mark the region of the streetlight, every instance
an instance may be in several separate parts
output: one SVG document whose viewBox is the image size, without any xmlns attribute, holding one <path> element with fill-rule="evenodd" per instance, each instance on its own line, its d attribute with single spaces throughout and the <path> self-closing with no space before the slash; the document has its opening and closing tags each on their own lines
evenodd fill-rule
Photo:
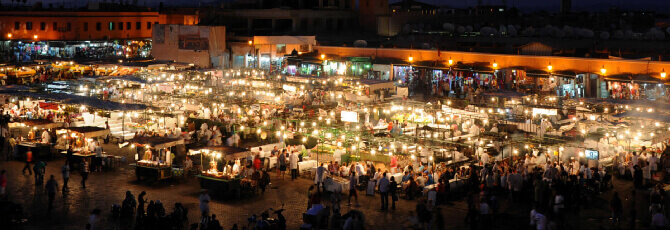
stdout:
<svg viewBox="0 0 670 230">
<path fill-rule="evenodd" d="M 321 56 L 321 59 L 325 59 L 325 54 L 321 54 L 320 58 Z"/>
<path fill-rule="evenodd" d="M 600 68 L 600 72 L 603 74 L 601 75 L 605 75 L 607 70 L 606 69 L 604 65 L 603 65 L 601 69 Z"/>
<path fill-rule="evenodd" d="M 253 43 L 250 39 L 248 42 L 249 45 L 252 45 Z"/>
<path fill-rule="evenodd" d="M 666 72 L 664 70 L 664 68 L 660 74 L 661 78 L 665 78 L 666 76 Z"/>
<path fill-rule="evenodd" d="M 11 39 L 12 38 L 12 34 L 10 32 L 9 34 L 8 32 L 7 37 Z"/>
<path fill-rule="evenodd" d="M 551 64 L 551 61 L 547 67 L 548 70 L 551 71 L 552 71 L 553 67 Z"/>
<path fill-rule="evenodd" d="M 410 55 L 408 59 L 410 61 L 408 62 L 413 62 L 413 57 Z"/>
<path fill-rule="evenodd" d="M 38 39 L 38 35 L 34 35 L 33 37 L 36 41 Z"/>
<path fill-rule="evenodd" d="M 451 66 L 453 63 L 453 59 L 452 61 L 451 56 L 449 60 L 448 59 L 448 64 Z"/>
<path fill-rule="evenodd" d="M 494 69 L 498 67 L 498 65 L 496 61 L 494 60 L 493 64 L 492 65 Z"/>
</svg>

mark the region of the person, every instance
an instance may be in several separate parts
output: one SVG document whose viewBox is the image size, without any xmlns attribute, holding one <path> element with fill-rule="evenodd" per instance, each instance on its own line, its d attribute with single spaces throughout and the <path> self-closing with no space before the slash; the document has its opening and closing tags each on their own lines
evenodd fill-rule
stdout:
<svg viewBox="0 0 670 230">
<path fill-rule="evenodd" d="M 4 169 L 0 171 L 0 201 L 4 201 L 5 200 L 5 196 L 7 181 L 6 174 L 5 176 L 6 170 L 5 171 Z"/>
<path fill-rule="evenodd" d="M 292 180 L 293 180 L 297 179 L 298 173 L 298 157 L 296 152 L 293 152 L 290 156 L 289 158 L 291 171 L 291 176 Z"/>
<path fill-rule="evenodd" d="M 384 172 L 381 177 L 378 181 L 378 188 L 380 193 L 381 201 L 381 210 L 388 210 L 388 203 L 389 186 L 390 182 L 388 178 L 386 176 L 386 172 Z"/>
<path fill-rule="evenodd" d="M 94 171 L 99 172 L 100 172 L 102 168 L 103 157 L 102 152 L 103 154 L 103 149 L 98 143 L 95 148 L 96 158 L 95 156 L 96 161 L 95 165 L 96 170 Z"/>
<path fill-rule="evenodd" d="M 72 145 L 69 145 L 67 150 L 66 153 L 66 158 L 67 156 L 66 160 L 70 163 L 69 164 L 70 169 L 73 169 L 73 164 L 72 166 L 73 159 L 73 155 L 74 153 Z"/>
<path fill-rule="evenodd" d="M 138 217 L 142 218 L 145 214 L 145 208 L 144 206 L 147 201 L 145 198 L 147 192 L 143 191 L 139 194 L 138 198 L 137 213 Z"/>
<path fill-rule="evenodd" d="M 9 147 L 7 155 L 7 161 L 12 160 L 12 156 L 15 151 L 16 141 L 16 140 L 13 135 L 9 138 L 8 144 L 9 142 Z"/>
<path fill-rule="evenodd" d="M 612 225 L 616 224 L 618 229 L 620 222 L 621 215 L 623 211 L 622 201 L 619 196 L 617 191 L 616 193 L 616 190 L 613 194 L 611 202 L 612 218 Z"/>
<path fill-rule="evenodd" d="M 262 174 L 260 180 L 259 185 L 261 189 L 262 193 L 264 193 L 267 186 L 268 185 L 270 184 L 270 176 L 266 169 L 264 167 L 262 170 Z"/>
<path fill-rule="evenodd" d="M 89 169 L 89 165 L 85 158 L 82 158 L 81 167 L 81 171 L 82 181 L 81 179 L 82 188 L 86 189 L 86 181 L 88 178 Z"/>
<path fill-rule="evenodd" d="M 52 210 L 53 206 L 53 202 L 55 198 L 56 191 L 58 190 L 58 185 L 54 175 L 51 175 L 49 180 L 47 181 L 46 185 L 45 192 L 48 196 L 48 210 Z"/>
<path fill-rule="evenodd" d="M 27 169 L 29 173 L 29 175 L 32 175 L 33 173 L 31 169 L 30 164 L 32 162 L 33 158 L 32 151 L 28 150 L 26 153 L 25 165 L 23 169 L 22 168 L 22 173 L 25 174 L 25 170 Z"/>
<path fill-rule="evenodd" d="M 127 191 L 125 197 L 125 198 L 122 203 L 122 213 L 124 217 L 129 218 L 134 217 L 135 208 L 137 207 L 137 203 L 135 199 L 135 198 L 130 191 Z"/>
<path fill-rule="evenodd" d="M 315 180 L 314 182 L 317 187 L 316 186 L 317 191 L 321 191 L 321 188 L 324 187 L 323 182 L 323 180 L 327 172 L 327 170 L 323 163 L 321 163 L 319 167 L 316 170 Z"/>
<path fill-rule="evenodd" d="M 208 195 L 208 191 L 204 189 L 202 190 L 201 190 L 199 198 L 200 205 L 199 206 L 201 212 L 201 216 L 203 217 L 208 216 L 209 210 L 209 203 L 211 200 L 210 196 Z"/>
<path fill-rule="evenodd" d="M 46 169 L 46 165 L 48 165 L 43 161 L 37 161 L 33 167 L 33 172 L 34 170 L 36 180 L 36 184 L 42 184 L 44 181 L 44 177 Z"/>
<path fill-rule="evenodd" d="M 63 184 L 62 191 L 65 192 L 66 190 L 70 190 L 68 188 L 68 183 L 70 176 L 70 170 L 69 161 L 67 160 L 65 160 L 64 164 L 61 168 L 62 175 L 63 179 Z"/>
<path fill-rule="evenodd" d="M 100 209 L 94 209 L 91 213 L 90 217 L 89 215 L 88 225 L 90 225 L 90 230 L 103 229 L 101 228 L 103 227 L 99 226 L 99 222 L 101 211 Z"/>
<path fill-rule="evenodd" d="M 351 198 L 352 196 L 355 197 L 356 205 L 359 206 L 357 193 L 356 189 L 356 185 L 358 181 L 358 178 L 355 171 L 352 171 L 349 180 L 349 189 L 348 206 L 352 205 L 351 204 Z"/>
<path fill-rule="evenodd" d="M 397 189 L 398 185 L 396 181 L 395 180 L 394 176 L 391 176 L 390 182 L 389 185 L 389 192 L 391 196 L 392 203 L 391 208 L 393 210 L 395 210 L 395 203 L 398 199 Z"/>
<path fill-rule="evenodd" d="M 277 178 L 281 177 L 283 181 L 284 179 L 286 168 L 288 155 L 286 151 L 286 149 L 284 149 L 279 155 L 278 157 L 279 167 L 276 168 L 278 169 Z"/>
<path fill-rule="evenodd" d="M 211 230 L 222 230 L 223 228 L 220 223 L 218 219 L 216 219 L 216 215 L 214 214 L 212 214 L 208 225 L 208 229 Z"/>
<path fill-rule="evenodd" d="M 253 165 L 255 170 L 258 171 L 260 170 L 261 166 L 261 162 L 260 155 L 256 155 L 254 158 Z"/>
</svg>

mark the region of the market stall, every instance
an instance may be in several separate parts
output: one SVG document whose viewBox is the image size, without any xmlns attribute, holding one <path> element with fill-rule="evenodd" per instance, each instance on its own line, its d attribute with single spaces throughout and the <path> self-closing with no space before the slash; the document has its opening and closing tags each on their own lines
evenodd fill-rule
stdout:
<svg viewBox="0 0 670 230">
<path fill-rule="evenodd" d="M 184 144 L 184 140 L 180 138 L 152 137 L 135 137 L 127 142 L 132 143 L 131 147 L 136 147 L 138 152 L 135 156 L 137 163 L 129 165 L 135 168 L 137 179 L 141 180 L 145 179 L 149 181 L 156 181 L 171 178 L 176 170 L 179 175 L 182 169 L 175 169 L 172 167 L 172 163 L 175 156 L 170 148 Z M 140 151 L 141 149 L 145 151 Z"/>
<path fill-rule="evenodd" d="M 189 155 L 200 155 L 201 160 L 203 167 L 201 174 L 196 176 L 198 179 L 202 188 L 211 191 L 211 194 L 225 198 L 232 197 L 239 198 L 244 191 L 249 191 L 254 184 L 250 179 L 241 174 L 245 158 L 253 153 L 247 149 L 229 146 L 218 146 L 216 147 L 206 147 L 198 149 L 189 150 Z M 204 158 L 209 158 L 209 162 L 205 168 Z"/>
<path fill-rule="evenodd" d="M 84 159 L 91 164 L 93 164 L 93 159 L 96 155 L 96 147 L 100 145 L 96 138 L 109 135 L 110 131 L 104 128 L 88 126 L 81 127 L 73 127 L 63 128 L 56 130 L 57 141 L 55 147 L 56 150 L 61 150 L 61 154 L 66 155 L 73 164 L 79 164 Z M 69 148 L 72 153 L 72 156 L 67 156 Z"/>
</svg>

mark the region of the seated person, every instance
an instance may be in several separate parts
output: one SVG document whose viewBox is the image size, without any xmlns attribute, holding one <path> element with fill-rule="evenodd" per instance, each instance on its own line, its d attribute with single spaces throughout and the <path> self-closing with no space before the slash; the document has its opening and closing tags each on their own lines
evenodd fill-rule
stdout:
<svg viewBox="0 0 670 230">
<path fill-rule="evenodd" d="M 319 203 L 320 204 L 313 204 L 311 208 L 307 210 L 306 214 L 311 215 L 315 215 L 313 216 L 319 215 L 321 211 L 325 209 L 325 206 Z"/>
</svg>

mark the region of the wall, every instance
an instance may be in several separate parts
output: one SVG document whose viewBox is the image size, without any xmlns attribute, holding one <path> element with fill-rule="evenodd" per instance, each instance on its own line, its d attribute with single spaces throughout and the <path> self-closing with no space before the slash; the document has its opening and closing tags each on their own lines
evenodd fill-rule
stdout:
<svg viewBox="0 0 670 230">
<path fill-rule="evenodd" d="M 0 12 L 0 29 L 3 39 L 8 39 L 8 34 L 12 34 L 11 40 L 34 40 L 34 35 L 38 36 L 38 40 L 99 40 L 122 39 L 145 38 L 151 38 L 151 28 L 147 28 L 147 23 L 155 24 L 159 22 L 159 17 L 157 12 L 31 12 L 13 12 Z M 27 22 L 32 22 L 32 30 L 27 30 Z M 114 23 L 114 30 L 109 30 L 109 22 Z M 118 22 L 123 22 L 123 30 L 118 29 Z M 19 22 L 20 28 L 15 31 L 15 22 Z M 141 27 L 139 30 L 135 27 L 137 22 L 140 22 Z M 45 22 L 45 26 L 44 30 L 41 29 L 41 22 Z M 101 28 L 97 30 L 96 24 L 100 22 Z M 132 28 L 127 28 L 127 22 L 130 22 Z M 57 28 L 52 27 L 54 22 L 57 23 Z M 70 29 L 66 26 L 70 22 Z"/>
<path fill-rule="evenodd" d="M 451 58 L 454 64 L 460 62 L 464 63 L 485 62 L 492 63 L 496 62 L 499 69 L 514 66 L 524 66 L 533 69 L 547 70 L 546 69 L 550 62 L 554 71 L 567 70 L 572 70 L 578 72 L 583 72 L 600 73 L 600 69 L 604 66 L 607 75 L 624 73 L 641 74 L 652 73 L 656 75 L 664 70 L 670 71 L 670 62 L 647 61 L 633 60 L 599 59 L 564 57 L 493 54 L 466 52 L 441 51 L 441 57 L 438 57 L 436 50 L 399 49 L 379 48 L 364 48 L 344 47 L 322 46 L 315 46 L 314 49 L 319 51 L 319 53 L 339 55 L 343 57 L 365 57 L 396 58 L 407 60 L 411 54 L 414 62 L 423 61 L 439 60 L 446 62 Z"/>
</svg>

